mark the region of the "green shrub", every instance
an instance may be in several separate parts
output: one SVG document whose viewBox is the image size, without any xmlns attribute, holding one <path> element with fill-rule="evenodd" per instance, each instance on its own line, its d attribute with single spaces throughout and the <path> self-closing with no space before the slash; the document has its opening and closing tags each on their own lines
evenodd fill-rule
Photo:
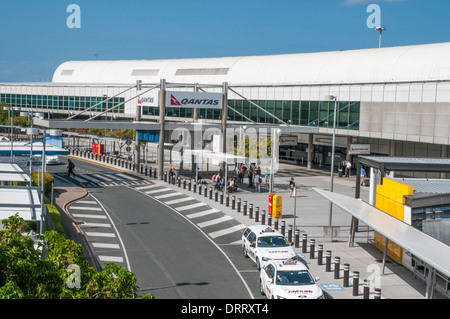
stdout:
<svg viewBox="0 0 450 319">
<path fill-rule="evenodd" d="M 54 177 L 50 174 L 46 172 L 44 176 L 44 193 L 51 191 L 51 188 L 54 181 Z M 42 173 L 40 172 L 35 171 L 32 173 L 32 177 L 33 185 L 35 185 L 36 186 L 41 184 L 42 178 Z M 38 182 L 39 180 L 39 184 Z"/>
</svg>

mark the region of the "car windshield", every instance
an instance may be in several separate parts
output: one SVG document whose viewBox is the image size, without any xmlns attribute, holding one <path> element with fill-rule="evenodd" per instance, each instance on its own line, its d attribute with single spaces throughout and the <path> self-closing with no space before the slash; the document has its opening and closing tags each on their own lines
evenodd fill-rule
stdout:
<svg viewBox="0 0 450 319">
<path fill-rule="evenodd" d="M 289 246 L 289 243 L 285 237 L 281 236 L 270 236 L 266 237 L 259 237 L 258 240 L 258 247 L 263 247 L 261 248 L 268 247 L 282 247 Z"/>
<path fill-rule="evenodd" d="M 276 284 L 279 285 L 307 285 L 314 284 L 314 280 L 311 276 L 308 270 L 302 270 L 298 271 L 278 271 L 276 277 Z"/>
</svg>

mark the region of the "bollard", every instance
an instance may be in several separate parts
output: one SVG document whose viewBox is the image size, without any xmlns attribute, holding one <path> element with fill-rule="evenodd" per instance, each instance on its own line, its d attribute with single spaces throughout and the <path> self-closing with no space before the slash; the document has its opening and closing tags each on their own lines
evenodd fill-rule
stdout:
<svg viewBox="0 0 450 319">
<path fill-rule="evenodd" d="M 188 186 L 188 190 L 191 191 L 192 189 L 192 180 L 189 180 Z"/>
<path fill-rule="evenodd" d="M 235 208 L 235 196 L 232 196 L 232 204 L 231 202 L 232 206 L 232 210 L 236 209 Z"/>
<path fill-rule="evenodd" d="M 310 259 L 314 259 L 315 257 L 315 241 L 314 239 L 310 239 Z"/>
<path fill-rule="evenodd" d="M 306 253 L 307 251 L 307 234 L 302 234 L 302 253 Z"/>
<path fill-rule="evenodd" d="M 244 201 L 243 208 L 243 215 L 246 216 L 247 214 L 247 201 Z"/>
<path fill-rule="evenodd" d="M 300 232 L 299 230 L 295 230 L 295 247 L 298 248 L 299 246 L 299 236 Z"/>
<path fill-rule="evenodd" d="M 202 193 L 202 186 L 200 183 L 198 186 L 198 194 L 201 195 Z"/>
<path fill-rule="evenodd" d="M 207 197 L 208 195 L 208 188 L 206 184 L 204 187 L 204 197 Z"/>
<path fill-rule="evenodd" d="M 324 245 L 320 244 L 318 246 L 318 265 L 323 265 L 323 246 Z"/>
<path fill-rule="evenodd" d="M 193 192 L 196 193 L 197 189 L 197 184 L 195 181 L 193 184 Z"/>
<path fill-rule="evenodd" d="M 224 196 L 223 192 L 221 192 L 220 197 L 220 204 L 223 204 L 224 202 Z"/>
<path fill-rule="evenodd" d="M 238 198 L 237 205 L 237 212 L 240 213 L 241 211 L 241 198 Z"/>
<path fill-rule="evenodd" d="M 226 207 L 229 207 L 229 203 L 230 205 L 229 200 L 229 195 L 227 192 L 226 197 Z"/>
<path fill-rule="evenodd" d="M 212 197 L 213 191 L 211 186 L 209 189 L 209 199 L 212 200 Z"/>
<path fill-rule="evenodd" d="M 349 287 L 349 276 L 350 266 L 347 262 L 347 264 L 344 264 L 344 266 L 343 271 L 344 269 L 343 286 L 345 287 Z"/>
<path fill-rule="evenodd" d="M 249 204 L 249 218 L 252 219 L 253 219 L 253 204 Z"/>
<path fill-rule="evenodd" d="M 374 299 L 381 299 L 381 288 L 375 288 L 374 291 Z"/>
<path fill-rule="evenodd" d="M 178 177 L 178 187 L 181 187 L 181 179 L 182 178 Z"/>
<path fill-rule="evenodd" d="M 330 272 L 331 270 L 331 256 L 332 254 L 330 250 L 327 250 L 325 255 L 326 263 L 326 272 Z"/>
<path fill-rule="evenodd" d="M 167 172 L 164 172 L 164 181 L 167 182 L 168 180 Z"/>
<path fill-rule="evenodd" d="M 279 220 L 280 219 L 276 218 L 275 219 L 274 226 L 276 231 L 277 230 L 278 232 Z"/>
<path fill-rule="evenodd" d="M 353 273 L 353 296 L 358 296 L 359 277 L 359 273 L 360 272 L 356 271 L 354 272 Z"/>
<path fill-rule="evenodd" d="M 256 207 L 255 210 L 255 222 L 259 222 L 259 207 Z"/>
<path fill-rule="evenodd" d="M 285 226 L 285 221 L 282 221 L 281 224 L 281 232 L 284 237 L 285 235 L 285 230 L 286 224 Z"/>
<path fill-rule="evenodd" d="M 268 220 L 268 226 L 272 226 L 272 219 L 271 215 L 269 215 Z"/>
<path fill-rule="evenodd" d="M 365 279 L 364 282 L 363 295 L 363 299 L 369 299 L 370 285 L 370 283 L 368 279 Z"/>
<path fill-rule="evenodd" d="M 215 202 L 218 202 L 218 191 L 216 188 L 215 193 Z"/>
<path fill-rule="evenodd" d="M 292 243 L 293 242 L 292 239 L 293 226 L 291 225 L 289 225 L 288 234 L 288 242 Z"/>
<path fill-rule="evenodd" d="M 187 185 L 186 179 L 183 179 L 183 189 L 186 189 L 186 183 Z"/>
<path fill-rule="evenodd" d="M 261 225 L 265 225 L 266 217 L 265 210 L 262 210 L 261 219 Z M 269 225 L 270 227 L 270 224 Z"/>
<path fill-rule="evenodd" d="M 339 279 L 340 277 L 340 273 L 339 275 L 340 269 L 340 257 L 335 257 L 334 268 L 334 279 Z"/>
</svg>

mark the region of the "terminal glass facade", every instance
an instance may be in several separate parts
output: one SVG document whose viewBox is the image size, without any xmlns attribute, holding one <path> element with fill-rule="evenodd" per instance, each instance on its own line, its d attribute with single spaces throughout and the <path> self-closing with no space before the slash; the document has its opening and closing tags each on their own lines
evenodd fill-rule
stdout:
<svg viewBox="0 0 450 319">
<path fill-rule="evenodd" d="M 11 106 L 16 107 L 39 109 L 43 109 L 56 110 L 56 109 L 65 110 L 81 111 L 93 106 L 102 101 L 107 99 L 107 97 L 68 96 L 44 95 L 11 94 L 0 94 L 0 102 L 4 102 Z M 98 105 L 91 111 L 98 112 L 105 111 L 110 108 L 125 101 L 124 98 L 117 97 Z M 117 108 L 110 111 L 112 113 L 124 113 L 124 105 L 122 105 Z"/>
<path fill-rule="evenodd" d="M 334 102 L 312 101 L 299 101 L 257 100 L 250 102 L 246 100 L 239 100 L 228 100 L 228 120 L 233 121 L 246 121 L 245 117 L 249 118 L 258 123 L 279 124 L 277 118 L 287 123 L 292 125 L 315 126 L 332 128 L 334 115 Z M 342 101 L 337 103 L 336 127 L 342 129 L 359 130 L 360 108 L 360 102 Z M 166 116 L 193 118 L 193 109 L 177 108 L 166 108 Z M 213 109 L 198 109 L 198 115 L 200 119 L 221 119 L 221 110 Z M 143 115 L 159 116 L 159 107 L 143 107 Z M 251 103 L 255 103 L 258 107 Z M 276 115 L 274 117 L 270 114 Z M 241 116 L 239 113 L 245 116 Z"/>
</svg>

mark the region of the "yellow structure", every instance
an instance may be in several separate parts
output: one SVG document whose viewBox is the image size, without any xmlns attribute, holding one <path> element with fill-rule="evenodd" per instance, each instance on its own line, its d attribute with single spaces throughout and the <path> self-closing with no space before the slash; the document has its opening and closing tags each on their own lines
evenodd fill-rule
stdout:
<svg viewBox="0 0 450 319">
<path fill-rule="evenodd" d="M 377 185 L 376 194 L 376 208 L 404 222 L 404 215 L 405 195 L 413 195 L 414 190 L 412 186 L 387 178 L 383 178 L 383 185 Z M 403 252 L 401 247 L 390 241 L 389 240 L 387 254 L 399 263 L 402 263 L 402 256 Z M 376 232 L 374 238 L 375 242 L 375 246 L 379 249 L 383 251 L 386 242 L 385 237 Z"/>
<path fill-rule="evenodd" d="M 275 218 L 282 218 L 282 196 L 280 195 L 274 195 L 272 201 L 272 217 Z"/>
</svg>

